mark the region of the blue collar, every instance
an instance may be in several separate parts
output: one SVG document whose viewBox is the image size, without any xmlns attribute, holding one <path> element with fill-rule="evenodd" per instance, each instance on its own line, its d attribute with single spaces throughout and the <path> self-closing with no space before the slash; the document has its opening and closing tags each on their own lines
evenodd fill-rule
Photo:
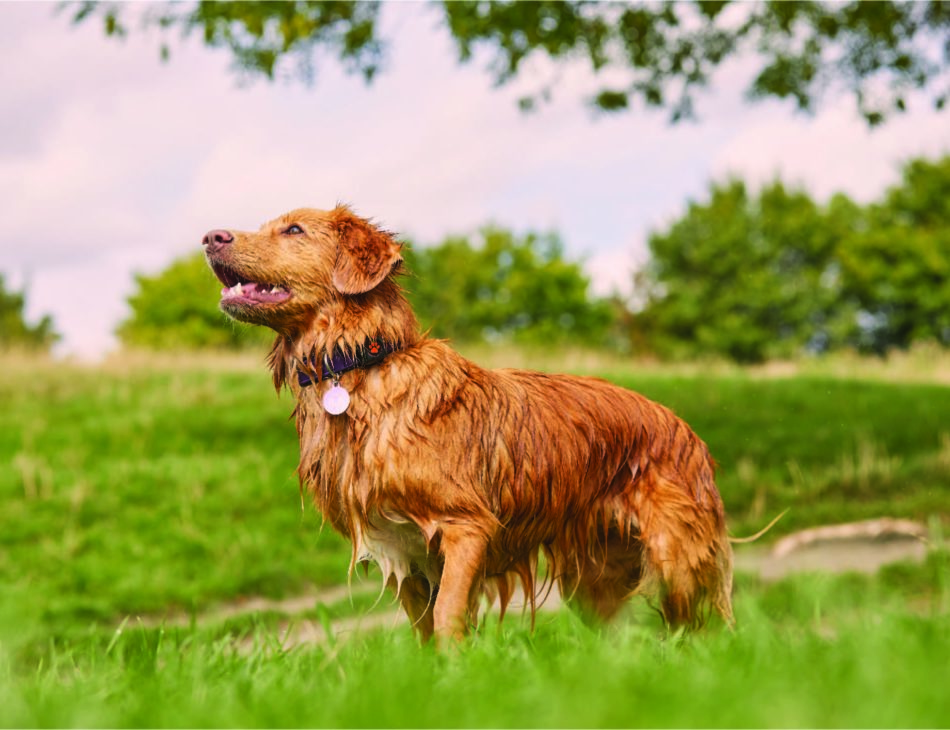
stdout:
<svg viewBox="0 0 950 730">
<path fill-rule="evenodd" d="M 334 349 L 332 356 L 324 355 L 320 380 L 335 379 L 345 372 L 356 369 L 366 369 L 383 361 L 386 357 L 399 349 L 398 345 L 386 341 L 381 338 L 372 338 L 367 340 L 350 354 L 339 348 Z M 304 387 L 313 384 L 312 374 L 298 369 L 297 373 L 299 386 Z M 318 359 L 313 353 L 308 360 L 308 364 L 315 368 Z"/>
</svg>

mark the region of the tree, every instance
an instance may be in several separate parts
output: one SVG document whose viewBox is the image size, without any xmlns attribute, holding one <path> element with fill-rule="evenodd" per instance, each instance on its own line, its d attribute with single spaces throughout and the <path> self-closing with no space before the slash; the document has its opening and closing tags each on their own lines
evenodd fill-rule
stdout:
<svg viewBox="0 0 950 730">
<path fill-rule="evenodd" d="M 673 122 L 694 116 L 695 92 L 705 87 L 726 59 L 755 54 L 760 68 L 748 91 L 751 98 L 774 97 L 792 99 L 801 110 L 813 111 L 827 94 L 849 93 L 869 125 L 879 124 L 891 113 L 905 111 L 910 90 L 927 90 L 936 109 L 945 108 L 950 78 L 950 56 L 944 51 L 950 24 L 950 4 L 942 0 L 915 2 L 853 0 L 833 3 L 811 1 L 742 3 L 731 0 L 604 3 L 587 0 L 526 2 L 510 1 L 446 0 L 431 5 L 441 10 L 445 27 L 456 42 L 460 61 L 470 61 L 476 48 L 484 47 L 495 54 L 490 70 L 499 86 L 518 77 L 530 57 L 545 56 L 557 66 L 580 58 L 594 74 L 622 80 L 603 85 L 589 101 L 601 111 L 621 111 L 636 104 L 667 109 Z M 371 81 L 384 64 L 387 41 L 377 32 L 380 3 L 335 0 L 326 2 L 225 2 L 167 3 L 143 13 L 143 27 L 158 27 L 165 33 L 160 55 L 169 57 L 168 32 L 199 33 L 207 46 L 228 48 L 240 72 L 272 78 L 290 74 L 311 82 L 318 52 L 330 52 L 348 69 Z M 128 35 L 128 8 L 120 4 L 88 1 L 75 5 L 74 22 L 98 16 L 108 36 Z M 526 110 L 551 97 L 557 78 L 519 101 Z"/>
<path fill-rule="evenodd" d="M 936 162 L 915 159 L 904 167 L 902 183 L 888 191 L 883 201 L 869 206 L 860 225 L 842 238 L 840 252 L 842 289 L 860 318 L 860 326 L 854 330 L 851 344 L 863 350 L 882 353 L 894 347 L 905 348 L 917 341 L 929 340 L 950 347 L 950 155 Z"/>
<path fill-rule="evenodd" d="M 827 330 L 834 318 L 834 306 L 839 297 L 837 282 L 830 272 L 836 232 L 825 224 L 825 216 L 803 191 L 788 191 L 780 182 L 772 183 L 757 198 L 750 195 L 742 182 L 733 181 L 725 185 L 713 185 L 708 204 L 690 204 L 686 215 L 666 232 L 650 236 L 651 261 L 637 283 L 648 286 L 647 304 L 639 319 L 660 354 L 679 356 L 713 352 L 745 363 L 794 354 L 806 346 L 821 347 L 829 336 Z"/>
<path fill-rule="evenodd" d="M 235 349 L 261 347 L 273 341 L 273 333 L 265 328 L 253 327 L 230 320 L 217 307 L 221 286 L 209 268 L 202 254 L 198 252 L 175 261 L 166 269 L 154 276 L 136 275 L 136 290 L 128 299 L 131 315 L 118 326 L 117 333 L 123 345 L 151 349 L 186 349 L 219 348 Z"/>
<path fill-rule="evenodd" d="M 926 340 L 950 347 L 950 156 L 936 162 L 912 161 L 905 166 L 902 183 L 887 191 L 882 201 L 862 208 L 840 194 L 821 207 L 802 191 L 789 191 L 778 181 L 752 196 L 741 181 L 712 185 L 708 202 L 690 204 L 685 215 L 663 232 L 654 233 L 649 240 L 651 260 L 635 281 L 644 305 L 631 322 L 631 330 L 661 355 L 680 357 L 714 353 L 746 363 L 844 347 L 880 354 Z"/>
<path fill-rule="evenodd" d="M 46 352 L 61 338 L 55 331 L 51 316 L 45 315 L 33 326 L 26 322 L 24 314 L 26 296 L 24 291 L 7 291 L 4 275 L 0 274 L 0 351 L 20 348 L 28 350 Z"/>
<path fill-rule="evenodd" d="M 405 255 L 409 275 L 403 284 L 423 327 L 431 327 L 432 334 L 461 342 L 504 341 L 538 345 L 571 342 L 586 345 L 605 344 L 614 315 L 609 303 L 589 296 L 589 281 L 579 264 L 564 260 L 562 243 L 555 234 L 518 236 L 497 227 L 485 227 L 479 233 L 474 244 L 462 237 L 449 237 L 437 246 L 425 248 L 407 247 Z"/>
</svg>

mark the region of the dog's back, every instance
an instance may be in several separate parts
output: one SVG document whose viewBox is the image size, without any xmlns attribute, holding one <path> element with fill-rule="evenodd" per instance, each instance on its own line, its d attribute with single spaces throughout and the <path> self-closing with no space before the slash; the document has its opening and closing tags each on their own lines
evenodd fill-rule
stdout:
<svg viewBox="0 0 950 730">
<path fill-rule="evenodd" d="M 731 550 L 726 536 L 723 506 L 714 482 L 714 464 L 704 443 L 671 411 L 633 392 L 593 378 L 509 371 L 498 374 L 502 383 L 512 383 L 513 407 L 500 437 L 511 462 L 491 481 L 496 485 L 512 484 L 513 524 L 530 525 L 529 534 L 548 529 L 542 543 L 564 595 L 571 596 L 584 610 L 607 620 L 636 592 L 657 597 L 669 623 L 698 625 L 705 617 L 700 607 L 707 601 L 731 622 Z M 504 488 L 497 488 L 500 513 L 506 516 Z M 518 540 L 503 534 L 501 541 Z"/>
<path fill-rule="evenodd" d="M 612 617 L 630 595 L 638 592 L 657 597 L 667 621 L 695 625 L 703 620 L 702 604 L 708 602 L 731 622 L 731 550 L 726 537 L 722 503 L 714 482 L 714 465 L 705 444 L 671 411 L 639 395 L 598 379 L 511 370 L 482 372 L 473 388 L 487 394 L 485 415 L 466 419 L 473 478 L 480 480 L 491 510 L 502 526 L 488 548 L 496 575 L 510 559 L 529 594 L 536 589 L 534 551 L 539 547 L 546 553 L 549 575 L 557 577 L 562 594 L 573 599 L 586 613 L 605 619 Z"/>
</svg>

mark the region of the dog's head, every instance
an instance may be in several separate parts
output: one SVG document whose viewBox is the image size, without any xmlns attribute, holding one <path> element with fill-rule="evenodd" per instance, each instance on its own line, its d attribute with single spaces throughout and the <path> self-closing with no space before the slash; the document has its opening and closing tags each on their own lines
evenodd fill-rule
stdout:
<svg viewBox="0 0 950 730">
<path fill-rule="evenodd" d="M 265 224 L 256 232 L 212 230 L 203 239 L 207 261 L 224 286 L 220 306 L 225 313 L 237 320 L 268 326 L 280 332 L 288 332 L 307 325 L 315 313 L 335 299 L 366 294 L 380 285 L 399 266 L 401 245 L 388 233 L 352 213 L 347 207 L 339 206 L 331 210 L 297 209 Z"/>
</svg>

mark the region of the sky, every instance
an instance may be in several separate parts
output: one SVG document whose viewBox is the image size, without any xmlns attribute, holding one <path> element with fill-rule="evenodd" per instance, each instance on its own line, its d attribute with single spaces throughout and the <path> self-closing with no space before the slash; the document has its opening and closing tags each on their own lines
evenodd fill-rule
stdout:
<svg viewBox="0 0 950 730">
<path fill-rule="evenodd" d="M 518 230 L 558 230 L 569 256 L 583 261 L 596 293 L 629 292 L 633 268 L 645 261 L 647 237 L 682 215 L 689 200 L 702 200 L 711 182 L 735 175 L 757 186 L 778 177 L 824 200 L 838 190 L 866 203 L 898 180 L 902 161 L 950 153 L 950 118 L 912 97 L 910 112 L 875 130 L 868 130 L 846 95 L 826 100 L 815 117 L 795 112 L 790 104 L 776 100 L 750 104 L 743 97 L 755 59 L 740 59 L 727 65 L 698 100 L 699 122 L 670 126 L 663 111 L 598 116 L 581 102 L 598 84 L 581 65 L 560 69 L 553 102 L 528 115 L 519 111 L 515 100 L 555 72 L 544 60 L 530 64 L 525 80 L 496 89 L 483 56 L 460 66 L 451 39 L 431 7 L 414 3 L 388 4 L 383 11 L 383 35 L 390 39 L 385 67 L 370 87 L 332 63 L 320 62 L 312 87 L 292 82 L 244 81 L 231 71 L 228 52 L 206 48 L 195 38 L 172 44 L 171 60 L 160 62 L 158 36 L 133 32 L 126 40 L 106 39 L 98 22 L 75 26 L 50 3 L 0 3 L 0 270 L 14 287 L 28 287 L 28 320 L 49 313 L 64 337 L 57 353 L 96 360 L 117 346 L 113 329 L 126 316 L 135 273 L 157 273 L 176 258 L 199 250 L 202 235 L 212 227 L 250 230 L 294 207 L 330 208 L 340 200 L 422 246 L 491 222 Z"/>
</svg>

